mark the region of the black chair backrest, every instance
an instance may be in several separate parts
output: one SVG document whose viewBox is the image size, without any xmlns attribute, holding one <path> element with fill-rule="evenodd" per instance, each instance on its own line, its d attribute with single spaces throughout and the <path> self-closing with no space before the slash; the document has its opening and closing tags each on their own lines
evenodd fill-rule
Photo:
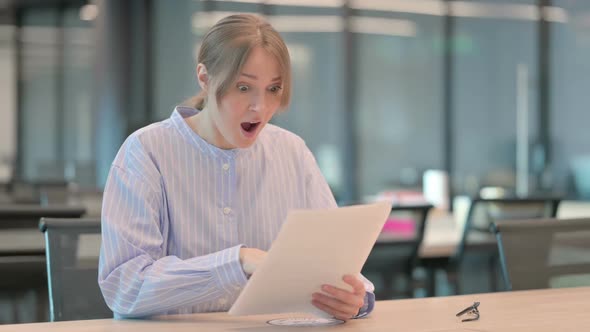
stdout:
<svg viewBox="0 0 590 332">
<path fill-rule="evenodd" d="M 100 246 L 100 238 L 101 228 L 99 219 L 58 219 L 42 218 L 39 227 L 45 233 L 48 280 L 50 303 L 50 321 L 94 319 L 114 317 L 111 311 L 107 306 L 98 285 L 98 261 Z"/>
<path fill-rule="evenodd" d="M 518 290 L 575 286 L 590 286 L 590 218 L 582 219 L 537 219 L 514 222 L 510 221 L 501 221 L 494 224 L 493 228 L 497 238 L 502 273 L 507 290 Z"/>
<path fill-rule="evenodd" d="M 428 215 L 430 211 L 433 207 L 431 204 L 420 204 L 418 205 L 401 205 L 392 207 L 392 213 L 394 214 L 397 212 L 409 212 L 415 216 L 415 241 L 411 256 L 411 264 L 417 263 L 419 256 L 419 252 L 421 244 L 422 244 L 425 232 Z"/>
<path fill-rule="evenodd" d="M 395 205 L 392 207 L 391 216 L 411 219 L 414 223 L 415 234 L 412 239 L 388 242 L 376 242 L 365 267 L 372 268 L 372 265 L 376 265 L 375 268 L 379 268 L 379 265 L 387 264 L 387 262 L 394 264 L 404 263 L 408 265 L 403 268 L 412 268 L 417 262 L 419 258 L 419 250 L 423 240 L 428 214 L 433 207 L 431 204 L 420 204 L 416 205 Z M 394 268 L 399 268 L 399 266 L 392 266 Z"/>
</svg>

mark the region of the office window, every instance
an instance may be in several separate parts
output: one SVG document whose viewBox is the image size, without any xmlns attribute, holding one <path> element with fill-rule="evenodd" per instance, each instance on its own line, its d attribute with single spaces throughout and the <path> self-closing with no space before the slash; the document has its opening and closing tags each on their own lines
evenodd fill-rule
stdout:
<svg viewBox="0 0 590 332">
<path fill-rule="evenodd" d="M 381 190 L 404 187 L 420 187 L 422 172 L 427 169 L 439 169 L 443 167 L 444 144 L 443 139 L 443 52 L 441 46 L 443 35 L 442 16 L 397 12 L 372 11 L 364 9 L 352 17 L 351 29 L 354 33 L 356 55 L 355 69 L 357 79 L 354 83 L 356 96 L 355 113 L 358 128 L 359 150 L 360 190 L 362 196 L 375 194 Z"/>
<path fill-rule="evenodd" d="M 57 41 L 58 37 L 57 23 L 59 14 L 57 9 L 40 8 L 23 11 L 21 37 L 22 72 L 20 116 L 22 132 L 18 138 L 22 140 L 21 147 L 22 169 L 20 170 L 23 178 L 29 180 L 42 178 L 53 177 L 53 171 L 46 170 L 59 162 L 58 147 L 58 122 L 61 118 L 58 113 L 57 85 L 56 80 L 59 74 Z"/>
<path fill-rule="evenodd" d="M 341 198 L 345 189 L 345 178 L 344 154 L 347 147 L 343 143 L 345 139 L 345 104 L 344 87 L 345 71 L 352 69 L 344 67 L 344 36 L 342 31 L 343 23 L 340 7 L 336 6 L 313 7 L 272 6 L 269 12 L 268 19 L 284 38 L 291 56 L 293 76 L 292 101 L 288 110 L 274 118 L 274 123 L 301 136 L 315 156 L 320 168 L 336 197 Z"/>
<path fill-rule="evenodd" d="M 154 34 L 152 43 L 153 47 L 153 94 L 152 98 L 154 119 L 151 121 L 158 121 L 169 117 L 176 106 L 186 99 L 198 93 L 199 89 L 195 74 L 196 68 L 196 58 L 195 47 L 201 37 L 196 33 L 192 25 L 196 24 L 203 6 L 201 1 L 187 0 L 176 0 L 172 2 L 165 0 L 154 0 L 153 5 L 153 28 Z"/>
<path fill-rule="evenodd" d="M 453 178 L 456 192 L 475 194 L 480 186 L 496 185 L 514 189 L 516 178 L 517 124 L 518 106 L 522 107 L 520 114 L 526 114 L 526 120 L 519 126 L 532 145 L 537 137 L 538 107 L 537 25 L 538 27 L 536 0 L 524 1 L 513 1 L 489 2 L 478 1 L 457 3 L 452 7 L 455 15 L 455 30 L 451 40 L 453 63 L 452 95 L 453 99 L 453 132 L 454 152 L 453 159 L 454 169 Z"/>
<path fill-rule="evenodd" d="M 28 181 L 41 180 L 72 180 L 86 186 L 94 186 L 93 121 L 92 97 L 94 72 L 93 57 L 93 36 L 90 22 L 81 20 L 79 7 L 66 8 L 62 10 L 56 8 L 42 7 L 22 10 L 21 51 L 22 57 L 20 118 L 22 131 L 19 135 L 22 149 L 21 154 L 22 161 L 21 178 Z"/>
<path fill-rule="evenodd" d="M 590 132 L 587 127 L 590 122 L 590 97 L 588 93 L 590 86 L 590 17 L 590 2 L 583 0 L 554 0 L 553 4 L 562 10 L 554 10 L 553 15 L 561 21 L 555 21 L 551 24 L 550 55 L 552 69 L 550 73 L 550 95 L 551 111 L 550 123 L 552 143 L 551 150 L 552 158 L 553 182 L 558 190 L 586 200 L 590 199 Z"/>
<path fill-rule="evenodd" d="M 94 37 L 90 21 L 80 20 L 80 8 L 68 8 L 63 13 L 64 42 L 63 47 L 63 70 L 62 74 L 63 84 L 63 123 L 61 127 L 63 131 L 63 142 L 57 143 L 63 145 L 64 170 L 63 171 L 66 178 L 74 180 L 81 185 L 88 187 L 95 187 L 95 179 L 94 130 L 93 125 L 94 121 L 93 94 L 95 84 L 94 47 Z"/>
</svg>

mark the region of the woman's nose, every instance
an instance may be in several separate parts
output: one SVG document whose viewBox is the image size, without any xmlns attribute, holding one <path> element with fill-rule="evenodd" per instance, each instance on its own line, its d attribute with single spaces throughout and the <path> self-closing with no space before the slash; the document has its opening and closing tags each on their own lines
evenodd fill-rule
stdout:
<svg viewBox="0 0 590 332">
<path fill-rule="evenodd" d="M 258 94 L 252 98 L 250 105 L 250 109 L 253 111 L 260 112 L 264 110 L 265 104 L 265 96 L 263 95 Z"/>
</svg>

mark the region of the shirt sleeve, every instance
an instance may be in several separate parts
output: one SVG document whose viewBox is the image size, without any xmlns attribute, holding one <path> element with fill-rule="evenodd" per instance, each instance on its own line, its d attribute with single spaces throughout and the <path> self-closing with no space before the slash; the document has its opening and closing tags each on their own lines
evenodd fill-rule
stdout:
<svg viewBox="0 0 590 332">
<path fill-rule="evenodd" d="M 160 216 L 165 213 L 159 174 L 153 162 L 143 149 L 137 144 L 131 143 L 122 147 L 111 168 L 104 193 L 102 215 L 102 242 L 100 256 L 98 282 L 106 302 L 117 317 L 138 317 L 164 313 L 186 306 L 192 306 L 215 300 L 226 302 L 233 301 L 247 281 L 239 262 L 239 245 L 204 256 L 183 260 L 175 256 L 165 256 L 166 241 L 162 230 L 167 227 L 161 220 Z"/>
<path fill-rule="evenodd" d="M 303 154 L 304 166 L 306 173 L 306 184 L 307 208 L 330 208 L 337 207 L 337 204 L 329 186 L 320 170 L 314 157 L 310 150 L 305 146 Z M 375 303 L 374 286 L 371 281 L 359 274 L 359 277 L 364 284 L 366 292 L 365 297 L 364 304 L 359 313 L 355 318 L 359 318 L 367 316 L 374 308 Z"/>
<path fill-rule="evenodd" d="M 359 312 L 355 318 L 360 318 L 368 316 L 374 309 L 375 303 L 374 286 L 371 281 L 370 281 L 365 277 L 359 274 L 361 280 L 364 283 L 366 292 L 364 299 L 364 303 Z"/>
</svg>

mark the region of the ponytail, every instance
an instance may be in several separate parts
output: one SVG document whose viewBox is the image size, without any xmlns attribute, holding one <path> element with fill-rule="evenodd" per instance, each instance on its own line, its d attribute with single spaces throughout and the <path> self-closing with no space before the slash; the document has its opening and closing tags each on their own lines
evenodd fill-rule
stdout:
<svg viewBox="0 0 590 332">
<path fill-rule="evenodd" d="M 202 110 L 205 106 L 206 102 L 206 96 L 207 96 L 206 92 L 202 90 L 198 94 L 187 99 L 181 103 L 181 106 L 184 106 L 193 108 L 198 110 Z"/>
</svg>

